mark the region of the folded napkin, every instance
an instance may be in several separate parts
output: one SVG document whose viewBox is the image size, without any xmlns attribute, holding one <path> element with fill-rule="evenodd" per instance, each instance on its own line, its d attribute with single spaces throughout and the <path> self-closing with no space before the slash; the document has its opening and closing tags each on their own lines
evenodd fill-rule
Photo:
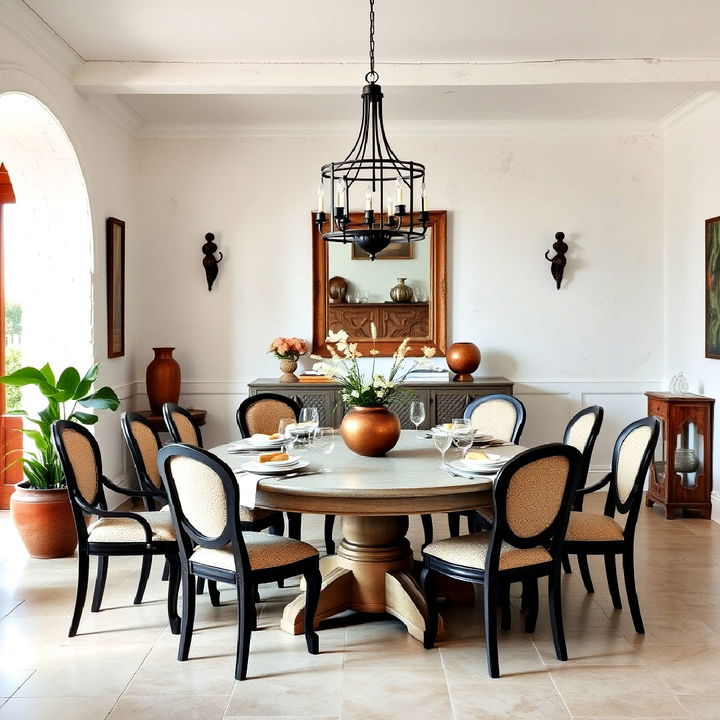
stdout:
<svg viewBox="0 0 720 720">
<path fill-rule="evenodd" d="M 240 505 L 249 508 L 255 508 L 257 488 L 259 482 L 268 477 L 246 472 L 238 472 L 236 476 L 239 488 L 239 499 Z"/>
</svg>

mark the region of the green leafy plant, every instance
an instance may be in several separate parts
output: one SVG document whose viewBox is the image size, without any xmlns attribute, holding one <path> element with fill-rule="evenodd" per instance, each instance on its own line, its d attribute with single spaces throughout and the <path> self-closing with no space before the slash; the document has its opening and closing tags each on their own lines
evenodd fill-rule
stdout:
<svg viewBox="0 0 720 720">
<path fill-rule="evenodd" d="M 36 448 L 34 452 L 23 451 L 24 455 L 12 461 L 22 463 L 24 475 L 33 489 L 61 488 L 67 486 L 51 436 L 51 427 L 56 420 L 67 419 L 89 426 L 97 422 L 98 415 L 81 411 L 78 407 L 99 410 L 108 409 L 114 411 L 121 405 L 118 397 L 110 387 L 102 387 L 94 392 L 90 392 L 99 370 L 99 364 L 93 365 L 82 378 L 75 367 L 68 367 L 56 378 L 48 363 L 41 368 L 25 367 L 0 378 L 0 383 L 11 387 L 36 386 L 47 400 L 47 407 L 40 411 L 37 417 L 32 417 L 24 410 L 16 410 L 9 414 L 22 416 L 35 427 L 22 428 L 22 432 L 35 443 Z"/>
</svg>

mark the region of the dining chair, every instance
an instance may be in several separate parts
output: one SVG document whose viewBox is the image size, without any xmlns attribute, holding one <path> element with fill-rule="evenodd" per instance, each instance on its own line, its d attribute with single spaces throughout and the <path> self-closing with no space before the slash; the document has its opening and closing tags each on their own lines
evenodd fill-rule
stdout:
<svg viewBox="0 0 720 720">
<path fill-rule="evenodd" d="M 526 415 L 525 408 L 521 401 L 512 396 L 504 394 L 494 394 L 478 398 L 471 402 L 466 408 L 463 415 L 465 420 L 469 420 L 474 429 L 489 434 L 494 438 L 513 443 L 518 445 L 525 423 Z M 459 533 L 460 517 L 467 517 L 469 532 L 474 532 L 477 528 L 475 510 L 448 513 L 448 524 L 451 537 L 457 537 Z M 421 516 L 424 532 L 424 547 L 432 541 L 432 522 L 430 514 Z"/>
<path fill-rule="evenodd" d="M 202 448 L 203 447 L 201 431 L 188 411 L 178 404 L 164 403 L 163 408 L 163 417 L 173 442 L 187 444 Z M 259 531 L 268 528 L 273 535 L 284 535 L 284 520 L 281 512 L 240 506 L 240 523 L 243 530 Z M 209 581 L 208 586 L 213 606 L 219 604 L 219 595 L 216 590 L 215 583 Z M 197 583 L 198 594 L 202 594 L 204 587 L 204 579 L 200 578 Z"/>
<path fill-rule="evenodd" d="M 246 679 L 251 631 L 256 623 L 255 596 L 258 583 L 276 581 L 302 574 L 306 580 L 304 630 L 308 652 L 318 654 L 318 637 L 313 628 L 321 583 L 318 551 L 311 545 L 291 538 L 249 531 L 244 533 L 238 521 L 240 507 L 238 485 L 232 470 L 219 458 L 200 448 L 182 444 L 172 444 L 161 449 L 159 456 L 160 471 L 169 502 L 173 525 L 179 542 L 179 555 L 183 589 L 183 603 L 178 660 L 184 661 L 188 659 L 194 624 L 196 578 L 205 578 L 209 581 L 229 583 L 236 587 L 238 630 L 236 653 L 235 679 Z"/>
<path fill-rule="evenodd" d="M 567 424 L 563 437 L 563 443 L 576 447 L 582 453 L 583 459 L 582 473 L 578 485 L 578 490 L 584 488 L 586 484 L 591 460 L 595 444 L 601 428 L 604 416 L 604 410 L 601 406 L 595 405 L 583 409 L 574 415 Z M 573 501 L 573 510 L 582 511 L 583 495 L 577 492 Z M 563 552 L 563 568 L 566 573 L 572 573 L 568 555 Z"/>
<path fill-rule="evenodd" d="M 71 638 L 77 634 L 86 598 L 89 572 L 89 556 L 98 556 L 97 572 L 91 608 L 91 612 L 99 612 L 105 588 L 109 556 L 142 556 L 144 567 L 146 556 L 163 555 L 168 563 L 169 575 L 167 606 L 169 623 L 173 635 L 180 632 L 180 621 L 177 612 L 180 570 L 177 541 L 170 514 L 162 511 L 137 512 L 111 511 L 107 509 L 105 488 L 125 496 L 140 496 L 149 500 L 157 496 L 154 491 L 130 490 L 117 486 L 103 475 L 100 451 L 95 439 L 85 427 L 71 421 L 59 420 L 52 425 L 52 437 L 66 480 L 78 541 L 78 580 L 75 605 L 69 632 Z M 88 525 L 86 515 L 98 516 L 98 520 Z M 141 602 L 136 595 L 135 604 Z"/>
<path fill-rule="evenodd" d="M 608 486 L 603 515 L 582 510 L 573 510 L 570 515 L 563 552 L 577 555 L 582 579 L 588 593 L 593 593 L 594 589 L 587 562 L 587 555 L 603 555 L 608 583 L 614 609 L 622 609 L 617 577 L 615 555 L 622 555 L 626 594 L 636 632 L 643 635 L 644 629 L 635 582 L 634 567 L 634 538 L 644 484 L 655 450 L 659 434 L 659 423 L 656 418 L 649 417 L 633 422 L 622 430 L 616 441 L 613 452 L 611 471 L 597 484 L 577 490 L 578 494 L 584 496 Z M 626 516 L 624 526 L 620 525 L 615 518 L 616 513 L 620 516 Z"/>
<path fill-rule="evenodd" d="M 243 400 L 238 408 L 236 415 L 237 424 L 243 438 L 247 438 L 257 433 L 272 434 L 278 431 L 280 420 L 284 419 L 299 420 L 300 405 L 292 399 L 275 393 L 258 393 Z M 335 544 L 333 540 L 333 532 L 335 515 L 325 515 L 324 528 L 324 537 L 327 554 L 335 554 Z M 299 540 L 301 536 L 301 513 L 288 512 L 288 536 Z"/>
<path fill-rule="evenodd" d="M 428 606 L 428 621 L 424 639 L 425 648 L 433 648 L 436 638 L 438 620 L 436 590 L 436 574 L 483 585 L 486 652 L 489 676 L 499 677 L 496 610 L 511 582 L 522 582 L 525 590 L 535 595 L 526 619 L 526 632 L 534 631 L 537 615 L 537 579 L 548 577 L 549 609 L 556 655 L 559 660 L 567 660 L 567 653 L 563 627 L 560 584 L 562 545 L 567 527 L 573 494 L 580 476 L 582 460 L 580 452 L 572 446 L 555 443 L 530 449 L 510 459 L 499 473 L 493 488 L 494 521 L 490 532 L 482 532 L 446 539 L 431 544 L 423 550 L 424 567 L 421 573 L 421 583 Z M 507 625 L 503 616 L 502 629 Z"/>
</svg>

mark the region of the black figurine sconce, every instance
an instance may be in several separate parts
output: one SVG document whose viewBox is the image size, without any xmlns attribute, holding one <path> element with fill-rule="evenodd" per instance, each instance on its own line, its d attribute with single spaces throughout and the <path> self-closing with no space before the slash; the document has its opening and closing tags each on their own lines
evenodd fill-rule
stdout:
<svg viewBox="0 0 720 720">
<path fill-rule="evenodd" d="M 570 247 L 564 241 L 565 235 L 563 232 L 556 232 L 555 237 L 556 241 L 553 245 L 556 254 L 551 258 L 548 249 L 545 253 L 545 258 L 551 262 L 551 273 L 556 282 L 556 286 L 558 290 L 560 289 L 567 260 L 565 255 Z"/>
<path fill-rule="evenodd" d="M 205 234 L 205 242 L 202 247 L 202 251 L 204 255 L 203 260 L 203 265 L 206 275 L 208 287 L 208 291 L 212 291 L 212 286 L 216 279 L 218 274 L 218 264 L 223 260 L 223 253 L 220 251 L 220 258 L 216 259 L 214 254 L 218 251 L 218 247 L 214 241 L 216 236 L 212 233 Z"/>
</svg>

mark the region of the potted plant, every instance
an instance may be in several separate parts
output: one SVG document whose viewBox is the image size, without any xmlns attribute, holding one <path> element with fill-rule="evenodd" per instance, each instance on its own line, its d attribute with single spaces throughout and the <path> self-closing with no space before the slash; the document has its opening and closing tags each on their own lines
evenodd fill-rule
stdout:
<svg viewBox="0 0 720 720">
<path fill-rule="evenodd" d="M 56 378 L 48 363 L 41 368 L 23 367 L 8 375 L 0 377 L 0 383 L 14 387 L 34 385 L 47 400 L 47 406 L 34 417 L 22 409 L 11 413 L 22 417 L 32 427 L 25 427 L 21 431 L 35 443 L 35 451 L 17 451 L 23 454 L 11 461 L 21 463 L 26 480 L 17 485 L 11 499 L 11 515 L 30 556 L 40 558 L 64 557 L 73 554 L 77 541 L 65 480 L 51 436 L 51 427 L 56 420 L 66 419 L 90 426 L 98 421 L 97 415 L 82 411 L 78 407 L 97 410 L 108 409 L 115 411 L 121 403 L 114 391 L 106 386 L 91 393 L 91 388 L 98 375 L 99 364 L 93 365 L 82 377 L 76 368 L 68 367 Z"/>
<path fill-rule="evenodd" d="M 400 436 L 401 425 L 397 416 L 387 407 L 402 390 L 401 384 L 410 372 L 419 366 L 426 365 L 435 354 L 435 348 L 422 347 L 423 357 L 405 366 L 406 355 L 409 350 L 409 338 L 404 338 L 393 355 L 393 363 L 387 375 L 375 372 L 375 358 L 379 353 L 375 347 L 377 336 L 376 326 L 372 321 L 370 325 L 373 348 L 369 352 L 373 357 L 369 379 L 363 375 L 358 359 L 362 356 L 357 350 L 357 343 L 348 342 L 348 333 L 342 329 L 335 332 L 331 331 L 326 339 L 331 357 L 329 363 L 318 356 L 310 356 L 319 361 L 312 367 L 341 385 L 340 393 L 343 403 L 351 409 L 341 421 L 340 430 L 345 444 L 355 453 L 366 456 L 382 456 L 395 446 Z"/>
</svg>

